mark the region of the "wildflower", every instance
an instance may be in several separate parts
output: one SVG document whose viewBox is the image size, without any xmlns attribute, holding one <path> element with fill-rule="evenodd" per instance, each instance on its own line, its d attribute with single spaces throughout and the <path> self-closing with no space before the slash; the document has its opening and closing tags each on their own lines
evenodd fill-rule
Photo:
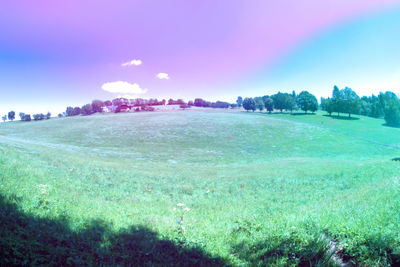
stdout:
<svg viewBox="0 0 400 267">
<path fill-rule="evenodd" d="M 190 208 L 185 208 L 184 211 L 190 211 Z"/>
<path fill-rule="evenodd" d="M 206 192 L 207 194 L 210 193 L 210 190 L 207 190 Z"/>
<path fill-rule="evenodd" d="M 183 203 L 179 203 L 178 202 L 177 206 L 181 207 L 185 205 Z"/>
<path fill-rule="evenodd" d="M 173 210 L 176 211 L 176 207 L 174 207 Z"/>
</svg>

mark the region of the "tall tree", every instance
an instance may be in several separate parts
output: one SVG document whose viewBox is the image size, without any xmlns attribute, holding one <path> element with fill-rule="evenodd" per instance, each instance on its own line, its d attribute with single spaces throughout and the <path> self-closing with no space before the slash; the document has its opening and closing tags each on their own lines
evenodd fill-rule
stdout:
<svg viewBox="0 0 400 267">
<path fill-rule="evenodd" d="M 99 100 L 93 100 L 92 103 L 92 109 L 94 113 L 98 112 L 99 113 L 103 112 L 103 108 L 105 105 L 103 101 Z"/>
<path fill-rule="evenodd" d="M 7 120 L 7 115 L 6 115 L 2 116 L 3 123 L 4 122 Z"/>
<path fill-rule="evenodd" d="M 73 113 L 74 108 L 69 106 L 69 107 L 66 108 L 66 116 L 74 116 Z"/>
<path fill-rule="evenodd" d="M 20 119 L 23 120 L 23 118 L 25 114 L 26 113 L 20 112 L 19 115 Z"/>
<path fill-rule="evenodd" d="M 87 104 L 83 106 L 82 106 L 81 110 L 81 114 L 84 115 L 89 115 L 93 114 L 92 104 L 91 106 L 91 104 Z"/>
<path fill-rule="evenodd" d="M 343 113 L 347 113 L 350 118 L 352 114 L 359 114 L 360 110 L 360 98 L 351 88 L 347 87 L 345 87 L 345 88 L 341 90 L 342 102 L 341 106 L 342 110 Z"/>
<path fill-rule="evenodd" d="M 306 114 L 307 112 L 308 111 L 315 112 L 318 108 L 318 102 L 315 96 L 310 93 L 307 91 L 302 91 L 297 97 L 297 104 L 301 110 L 305 111 Z"/>
<path fill-rule="evenodd" d="M 272 98 L 267 96 L 265 96 L 263 97 L 264 105 L 265 107 L 268 112 L 271 113 L 273 111 L 274 107 L 274 103 Z"/>
<path fill-rule="evenodd" d="M 15 112 L 14 111 L 10 111 L 8 114 L 8 119 L 12 121 L 15 119 Z"/>
<path fill-rule="evenodd" d="M 256 110 L 256 106 L 255 102 L 253 98 L 245 98 L 243 101 L 243 108 L 247 111 L 252 110 L 254 112 Z"/>
<path fill-rule="evenodd" d="M 240 96 L 239 95 L 236 101 L 237 104 L 239 108 L 242 107 L 243 102 L 243 98 Z"/>
<path fill-rule="evenodd" d="M 384 118 L 386 122 L 389 126 L 400 127 L 400 103 L 399 99 L 395 98 L 391 98 L 387 100 L 385 104 L 385 114 Z"/>
<path fill-rule="evenodd" d="M 259 110 L 260 112 L 265 109 L 264 101 L 263 101 L 262 97 L 256 97 L 254 98 L 255 104 L 255 108 Z"/>
<path fill-rule="evenodd" d="M 332 94 L 332 108 L 333 112 L 337 112 L 339 116 L 342 111 L 342 98 L 343 100 L 342 94 L 338 87 L 335 84 Z"/>
</svg>

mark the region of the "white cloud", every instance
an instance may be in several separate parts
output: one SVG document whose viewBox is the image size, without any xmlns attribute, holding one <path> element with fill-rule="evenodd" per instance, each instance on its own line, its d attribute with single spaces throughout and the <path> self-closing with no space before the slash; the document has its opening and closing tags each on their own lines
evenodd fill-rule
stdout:
<svg viewBox="0 0 400 267">
<path fill-rule="evenodd" d="M 134 60 L 129 61 L 121 64 L 121 66 L 125 67 L 126 66 L 131 66 L 133 65 L 138 66 L 142 64 L 142 62 L 143 61 L 139 60 L 134 59 Z"/>
<path fill-rule="evenodd" d="M 160 79 L 164 79 L 169 80 L 170 78 L 168 74 L 166 73 L 159 73 L 155 76 Z"/>
<path fill-rule="evenodd" d="M 147 92 L 147 89 L 145 89 L 141 88 L 138 84 L 134 83 L 132 84 L 128 82 L 124 81 L 118 81 L 114 82 L 109 82 L 105 83 L 102 85 L 102 89 L 111 93 L 128 94 L 135 94 L 135 95 L 139 94 L 143 94 Z"/>
</svg>

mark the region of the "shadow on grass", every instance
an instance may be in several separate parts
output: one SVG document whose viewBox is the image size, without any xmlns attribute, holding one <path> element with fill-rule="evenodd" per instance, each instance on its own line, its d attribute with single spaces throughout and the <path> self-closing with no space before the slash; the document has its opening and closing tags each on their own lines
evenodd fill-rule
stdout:
<svg viewBox="0 0 400 267">
<path fill-rule="evenodd" d="M 295 113 L 291 113 L 291 115 L 295 116 L 304 115 L 308 115 L 306 116 L 310 115 L 313 116 L 311 115 L 316 115 L 316 113 L 307 113 L 301 112 L 297 112 Z"/>
<path fill-rule="evenodd" d="M 358 120 L 361 118 L 355 117 L 342 116 L 332 115 L 324 115 L 322 116 L 333 118 L 331 119 L 346 120 L 352 121 L 356 120 Z"/>
<path fill-rule="evenodd" d="M 382 126 L 393 128 L 395 128 L 400 129 L 400 126 L 396 126 L 385 123 L 383 123 Z"/>
<path fill-rule="evenodd" d="M 83 232 L 74 232 L 69 228 L 67 218 L 57 220 L 41 218 L 22 212 L 13 202 L 0 195 L 0 266 L 29 266 L 44 265 L 63 266 L 67 265 L 88 266 L 226 266 L 224 259 L 212 257 L 198 248 L 187 248 L 172 241 L 160 239 L 156 233 L 143 226 L 133 226 L 128 229 L 117 233 L 113 232 L 107 224 L 101 221 L 92 221 Z"/>
</svg>

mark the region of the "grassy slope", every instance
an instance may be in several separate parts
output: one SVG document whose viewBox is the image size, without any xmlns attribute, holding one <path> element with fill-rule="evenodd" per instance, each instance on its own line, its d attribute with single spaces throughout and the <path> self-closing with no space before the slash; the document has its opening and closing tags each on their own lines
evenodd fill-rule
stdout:
<svg viewBox="0 0 400 267">
<path fill-rule="evenodd" d="M 400 219 L 399 164 L 389 159 L 399 156 L 400 130 L 382 126 L 383 121 L 364 117 L 353 121 L 331 119 L 320 115 L 300 116 L 241 113 L 220 113 L 192 111 L 130 114 L 112 114 L 70 118 L 28 123 L 16 122 L 0 125 L 0 194 L 4 196 L 6 205 L 18 204 L 19 211 L 36 219 L 64 220 L 70 232 L 83 232 L 92 226 L 92 220 L 100 220 L 109 227 L 108 233 L 118 233 L 132 226 L 143 226 L 163 240 L 170 240 L 180 248 L 197 247 L 209 258 L 222 257 L 230 264 L 297 264 L 302 262 L 324 260 L 322 251 L 326 249 L 322 236 L 335 240 L 342 257 L 357 263 L 383 265 L 397 260 L 400 246 Z M 104 236 L 98 242 L 102 248 L 112 247 Z M 129 248 L 121 247 L 120 254 L 129 253 Z M 183 208 L 175 205 L 184 202 Z"/>
</svg>

